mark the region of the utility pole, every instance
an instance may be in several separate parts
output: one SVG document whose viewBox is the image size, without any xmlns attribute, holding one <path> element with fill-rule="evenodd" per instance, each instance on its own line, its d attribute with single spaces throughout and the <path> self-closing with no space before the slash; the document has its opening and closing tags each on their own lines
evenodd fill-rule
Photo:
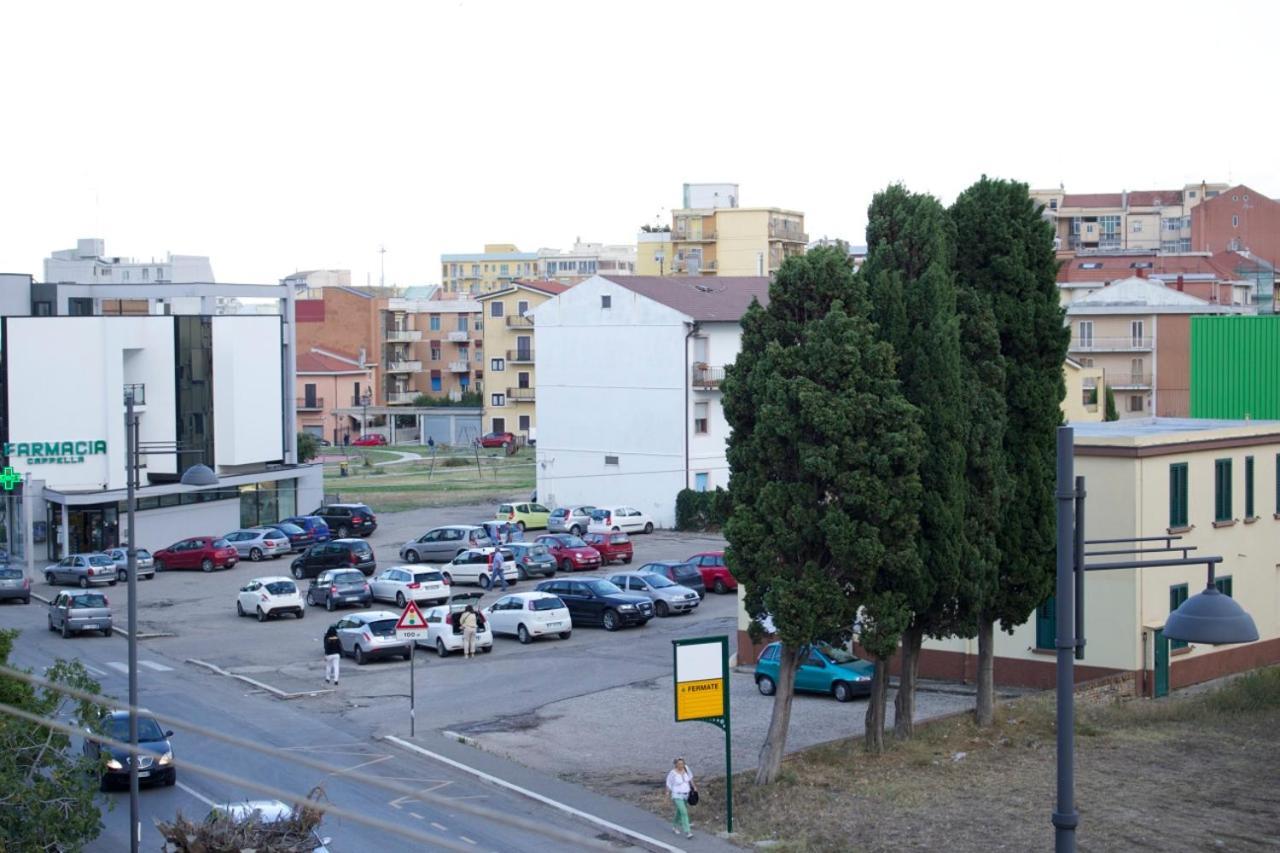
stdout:
<svg viewBox="0 0 1280 853">
<path fill-rule="evenodd" d="M 384 245 L 380 245 L 378 251 L 380 255 L 380 287 L 385 287 L 385 258 L 386 250 Z"/>
</svg>

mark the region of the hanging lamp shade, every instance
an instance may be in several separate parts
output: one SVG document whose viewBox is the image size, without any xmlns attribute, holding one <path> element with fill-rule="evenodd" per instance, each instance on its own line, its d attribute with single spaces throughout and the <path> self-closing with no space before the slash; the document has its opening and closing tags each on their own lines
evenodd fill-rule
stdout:
<svg viewBox="0 0 1280 853">
<path fill-rule="evenodd" d="M 215 472 L 207 466 L 202 464 L 197 464 L 184 471 L 180 479 L 181 485 L 194 486 L 214 486 L 218 484 L 218 478 Z"/>
<path fill-rule="evenodd" d="M 1231 597 L 1223 594 L 1214 585 L 1208 584 L 1204 591 L 1188 599 L 1167 618 L 1163 632 L 1165 638 L 1192 643 L 1216 645 L 1253 642 L 1260 638 L 1253 618 Z"/>
</svg>

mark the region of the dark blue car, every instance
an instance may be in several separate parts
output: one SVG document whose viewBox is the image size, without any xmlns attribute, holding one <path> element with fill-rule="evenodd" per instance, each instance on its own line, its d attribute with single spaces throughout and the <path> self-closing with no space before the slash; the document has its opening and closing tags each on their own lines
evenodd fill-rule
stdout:
<svg viewBox="0 0 1280 853">
<path fill-rule="evenodd" d="M 325 542 L 330 540 L 331 536 L 330 529 L 324 520 L 317 516 L 296 516 L 283 519 L 284 523 L 294 524 L 314 536 L 314 542 Z"/>
</svg>

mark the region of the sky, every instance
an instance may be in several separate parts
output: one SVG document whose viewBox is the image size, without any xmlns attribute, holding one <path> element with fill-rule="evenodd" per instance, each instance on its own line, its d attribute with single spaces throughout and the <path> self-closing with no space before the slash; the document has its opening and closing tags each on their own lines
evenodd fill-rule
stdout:
<svg viewBox="0 0 1280 853">
<path fill-rule="evenodd" d="M 270 283 L 300 268 L 351 268 L 354 284 L 378 283 L 381 245 L 387 285 L 438 284 L 441 253 L 480 251 L 486 241 L 568 249 L 575 240 L 632 244 L 642 223 L 669 222 L 685 182 L 738 182 L 742 204 L 803 210 L 809 234 L 864 242 L 865 212 L 874 192 L 895 181 L 948 202 L 983 173 L 1076 192 L 1177 188 L 1188 182 L 1231 180 L 1280 198 L 1274 46 L 1280 3 L 1128 2 L 1071 7 L 1047 3 L 694 2 L 238 2 L 10 3 L 0 13 L 0 111 L 0 272 L 42 273 L 42 258 L 82 237 L 103 237 L 109 254 L 150 259 L 167 253 L 209 255 L 218 281 Z"/>
</svg>

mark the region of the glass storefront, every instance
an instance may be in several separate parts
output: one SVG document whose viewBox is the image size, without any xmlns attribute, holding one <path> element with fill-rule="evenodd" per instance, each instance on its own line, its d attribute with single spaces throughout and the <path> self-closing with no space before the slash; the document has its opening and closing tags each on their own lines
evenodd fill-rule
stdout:
<svg viewBox="0 0 1280 853">
<path fill-rule="evenodd" d="M 248 484 L 240 487 L 241 526 L 246 528 L 272 523 L 297 514 L 296 493 L 296 480 L 289 479 Z"/>
</svg>

